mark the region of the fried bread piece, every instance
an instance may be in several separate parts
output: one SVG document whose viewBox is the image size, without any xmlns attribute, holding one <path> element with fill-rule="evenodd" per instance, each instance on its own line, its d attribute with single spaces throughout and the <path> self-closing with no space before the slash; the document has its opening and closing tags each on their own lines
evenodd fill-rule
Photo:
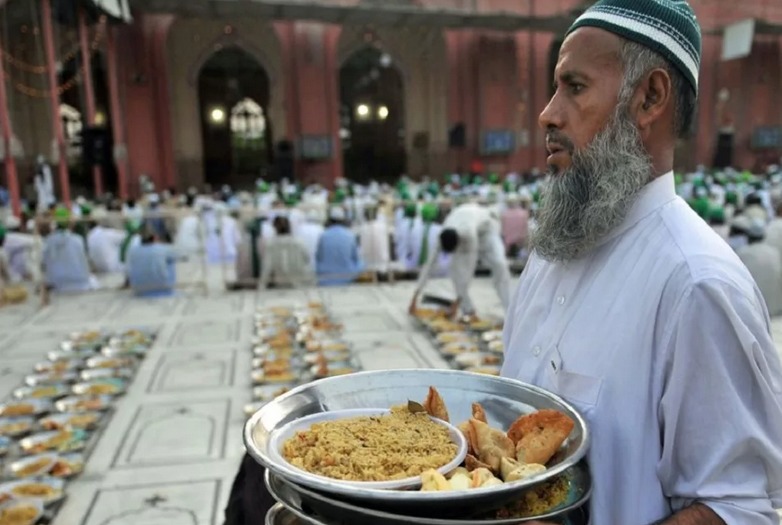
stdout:
<svg viewBox="0 0 782 525">
<path fill-rule="evenodd" d="M 555 410 L 540 410 L 540 411 L 520 417 L 511 426 L 506 435 L 515 443 L 516 457 L 520 463 L 532 463 L 545 465 L 553 456 L 574 428 L 574 421 L 566 415 Z"/>
</svg>

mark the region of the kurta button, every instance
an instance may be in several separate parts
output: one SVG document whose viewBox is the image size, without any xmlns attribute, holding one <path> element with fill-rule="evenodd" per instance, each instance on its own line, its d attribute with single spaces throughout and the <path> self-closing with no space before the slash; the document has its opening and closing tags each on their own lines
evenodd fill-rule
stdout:
<svg viewBox="0 0 782 525">
<path fill-rule="evenodd" d="M 565 297 L 563 296 L 559 296 L 557 299 L 558 304 L 560 305 L 564 305 L 565 301 Z"/>
<path fill-rule="evenodd" d="M 539 356 L 541 352 L 541 347 L 539 346 L 535 346 L 533 349 L 533 353 L 535 356 Z"/>
</svg>

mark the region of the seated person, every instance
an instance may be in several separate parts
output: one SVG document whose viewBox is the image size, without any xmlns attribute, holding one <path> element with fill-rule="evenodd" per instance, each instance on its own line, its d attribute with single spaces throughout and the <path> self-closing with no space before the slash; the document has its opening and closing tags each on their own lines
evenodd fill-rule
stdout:
<svg viewBox="0 0 782 525">
<path fill-rule="evenodd" d="M 316 265 L 319 285 L 331 285 L 348 284 L 354 281 L 363 270 L 364 266 L 359 254 L 358 242 L 355 234 L 347 227 L 346 214 L 344 209 L 340 207 L 334 207 L 330 212 L 329 224 L 320 239 L 316 255 Z"/>
<path fill-rule="evenodd" d="M 43 250 L 42 263 L 45 274 L 45 281 L 48 287 L 55 291 L 67 292 L 92 290 L 98 287 L 97 280 L 91 275 L 84 238 L 73 233 L 70 227 L 70 214 L 66 208 L 57 208 L 54 214 L 56 228 L 45 240 Z"/>
<path fill-rule="evenodd" d="M 87 238 L 88 255 L 95 271 L 100 274 L 119 273 L 123 271 L 123 267 L 120 258 L 120 254 L 123 243 L 127 235 L 121 230 L 107 227 L 106 222 L 102 217 L 88 223 L 90 228 Z"/>
<path fill-rule="evenodd" d="M 170 246 L 160 243 L 154 233 L 150 231 L 145 231 L 142 236 L 140 245 L 130 248 L 127 259 L 129 284 L 135 295 L 142 297 L 153 297 L 168 296 L 173 294 L 176 281 L 175 258 L 173 250 Z"/>
<path fill-rule="evenodd" d="M 277 216 L 273 222 L 276 236 L 266 242 L 262 254 L 260 286 L 264 288 L 270 285 L 292 287 L 313 284 L 314 280 L 310 259 L 306 246 L 298 239 L 291 235 L 291 228 L 289 219 L 284 216 Z"/>
</svg>

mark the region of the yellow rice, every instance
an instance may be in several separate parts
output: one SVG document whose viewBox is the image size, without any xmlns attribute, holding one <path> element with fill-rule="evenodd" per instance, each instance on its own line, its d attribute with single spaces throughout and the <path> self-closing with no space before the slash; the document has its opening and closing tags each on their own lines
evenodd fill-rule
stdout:
<svg viewBox="0 0 782 525">
<path fill-rule="evenodd" d="M 308 472 L 346 481 L 385 481 L 417 476 L 427 470 L 442 467 L 454 459 L 458 450 L 445 427 L 432 421 L 426 414 L 412 414 L 404 410 L 396 410 L 389 415 L 360 417 L 314 424 L 309 430 L 299 432 L 283 444 L 283 456 L 291 464 Z"/>
</svg>

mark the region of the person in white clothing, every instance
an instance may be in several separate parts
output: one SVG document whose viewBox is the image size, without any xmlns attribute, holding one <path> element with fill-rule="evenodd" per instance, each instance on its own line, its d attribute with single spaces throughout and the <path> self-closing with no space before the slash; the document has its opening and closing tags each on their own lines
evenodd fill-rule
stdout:
<svg viewBox="0 0 782 525">
<path fill-rule="evenodd" d="M 361 257 L 365 264 L 367 270 L 383 273 L 387 273 L 390 262 L 390 235 L 387 224 L 383 218 L 378 215 L 378 208 L 375 206 L 363 208 L 363 211 L 366 218 L 358 228 L 359 247 L 361 253 Z"/>
<path fill-rule="evenodd" d="M 504 331 L 505 359 L 501 374 L 557 393 L 577 408 L 590 428 L 591 442 L 587 456 L 591 467 L 593 492 L 588 505 L 592 525 L 779 525 L 776 509 L 782 507 L 782 366 L 770 333 L 770 322 L 763 296 L 744 265 L 726 243 L 675 193 L 673 167 L 675 143 L 692 129 L 697 100 L 701 39 L 696 17 L 685 0 L 601 0 L 577 19 L 563 41 L 554 75 L 554 94 L 538 120 L 546 135 L 549 175 L 541 193 L 537 227 L 530 241 L 533 249 L 507 313 Z"/>
<path fill-rule="evenodd" d="M 449 273 L 457 294 L 457 302 L 466 316 L 475 316 L 476 312 L 469 295 L 469 287 L 475 273 L 479 257 L 491 268 L 494 287 L 504 307 L 508 308 L 510 293 L 510 274 L 501 237 L 499 220 L 495 213 L 486 208 L 474 203 L 467 203 L 456 207 L 445 219 L 437 248 L 430 254 L 420 274 L 417 287 L 410 305 L 410 312 L 414 313 L 417 307 L 418 298 L 430 277 L 442 253 L 451 254 Z"/>
<path fill-rule="evenodd" d="M 738 250 L 737 254 L 749 271 L 761 292 L 765 301 L 770 316 L 777 316 L 782 314 L 782 258 L 776 247 L 764 242 L 765 232 L 762 225 L 755 223 L 745 232 L 749 243 Z"/>
<path fill-rule="evenodd" d="M 413 270 L 417 266 L 412 262 L 411 246 L 411 234 L 417 221 L 417 208 L 415 203 L 410 202 L 398 211 L 395 222 L 394 236 L 395 250 L 395 262 L 405 271 Z"/>
<path fill-rule="evenodd" d="M 322 215 L 317 209 L 311 208 L 306 212 L 306 221 L 300 224 L 293 235 L 303 243 L 307 251 L 312 269 L 315 270 L 315 257 L 320 239 L 325 229 L 322 219 Z"/>
<path fill-rule="evenodd" d="M 93 269 L 97 274 L 117 273 L 122 272 L 124 268 L 120 260 L 120 252 L 122 244 L 126 237 L 126 233 L 122 230 L 106 227 L 99 217 L 93 224 L 87 236 L 87 247 L 88 255 Z"/>
<path fill-rule="evenodd" d="M 776 210 L 776 216 L 769 224 L 766 230 L 766 243 L 776 248 L 782 258 L 782 202 L 778 202 Z"/>
</svg>

